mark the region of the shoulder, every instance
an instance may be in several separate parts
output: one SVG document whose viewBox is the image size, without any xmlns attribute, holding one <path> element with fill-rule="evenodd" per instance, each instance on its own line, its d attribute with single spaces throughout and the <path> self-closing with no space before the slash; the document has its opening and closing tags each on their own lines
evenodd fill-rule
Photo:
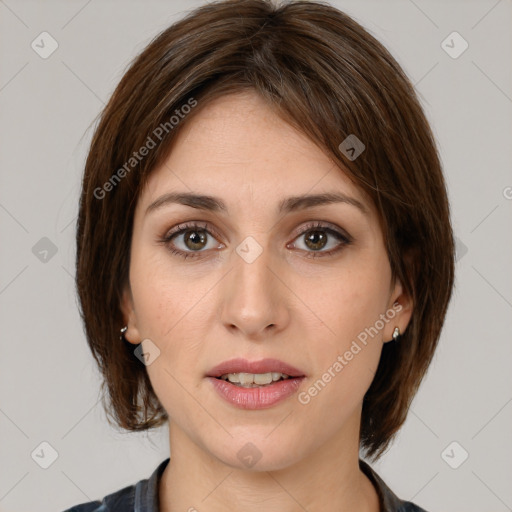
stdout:
<svg viewBox="0 0 512 512">
<path fill-rule="evenodd" d="M 400 499 L 389 487 L 371 466 L 363 460 L 359 459 L 360 468 L 368 477 L 371 480 L 375 487 L 379 496 L 379 499 L 382 512 L 428 512 L 414 503 Z"/>
<path fill-rule="evenodd" d="M 95 512 L 101 510 L 100 506 L 101 506 L 100 502 L 98 501 L 93 501 L 85 503 L 84 503 L 71 507 L 62 512 Z"/>
<path fill-rule="evenodd" d="M 143 510 L 149 512 L 158 512 L 158 489 L 161 476 L 170 459 L 168 458 L 159 464 L 149 478 L 139 481 L 135 484 L 127 486 L 106 496 L 101 500 L 91 501 L 75 505 L 62 512 L 129 512 Z"/>
<path fill-rule="evenodd" d="M 401 508 L 397 509 L 397 512 L 427 512 L 427 511 L 415 504 L 411 502 L 405 501 L 401 501 Z"/>
<path fill-rule="evenodd" d="M 126 512 L 134 510 L 135 494 L 136 485 L 131 485 L 105 496 L 101 501 L 90 501 L 75 505 L 62 512 Z"/>
</svg>

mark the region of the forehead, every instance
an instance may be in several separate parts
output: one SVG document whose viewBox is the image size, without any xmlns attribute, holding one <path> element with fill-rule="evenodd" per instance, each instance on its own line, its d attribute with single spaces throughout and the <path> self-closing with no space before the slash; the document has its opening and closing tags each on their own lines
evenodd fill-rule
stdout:
<svg viewBox="0 0 512 512">
<path fill-rule="evenodd" d="M 369 199 L 327 154 L 305 135 L 280 118 L 256 92 L 248 91 L 219 97 L 200 108 L 183 127 L 173 143 L 171 153 L 162 165 L 153 170 L 139 199 L 140 207 L 146 207 L 163 193 L 171 191 L 206 193 L 213 196 L 225 198 L 228 207 L 231 200 L 253 205 L 275 203 L 285 196 L 327 192 L 342 192 L 357 199 L 372 209 Z"/>
</svg>

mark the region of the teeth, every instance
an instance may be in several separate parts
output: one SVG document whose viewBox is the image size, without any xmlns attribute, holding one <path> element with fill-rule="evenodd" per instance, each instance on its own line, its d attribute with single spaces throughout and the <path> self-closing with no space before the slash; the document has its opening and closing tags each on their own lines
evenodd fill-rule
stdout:
<svg viewBox="0 0 512 512">
<path fill-rule="evenodd" d="M 232 383 L 239 384 L 243 386 L 249 386 L 253 384 L 260 385 L 267 385 L 274 381 L 282 379 L 280 378 L 287 379 L 290 377 L 288 375 L 277 372 L 270 372 L 263 374 L 256 374 L 246 373 L 240 372 L 242 373 L 231 373 L 222 375 L 220 379 L 227 380 Z"/>
</svg>

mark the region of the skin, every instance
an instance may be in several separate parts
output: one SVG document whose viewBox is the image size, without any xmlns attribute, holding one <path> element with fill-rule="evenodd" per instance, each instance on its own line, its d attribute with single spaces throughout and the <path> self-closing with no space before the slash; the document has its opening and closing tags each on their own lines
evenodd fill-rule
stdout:
<svg viewBox="0 0 512 512">
<path fill-rule="evenodd" d="M 168 414 L 171 460 L 163 474 L 159 494 L 162 511 L 207 510 L 211 512 L 228 510 L 293 512 L 298 511 L 379 511 L 378 497 L 374 486 L 359 468 L 359 433 L 363 398 L 372 381 L 384 342 L 390 341 L 396 325 L 404 333 L 413 309 L 399 282 L 391 282 L 391 272 L 376 211 L 368 198 L 318 146 L 277 116 L 255 92 L 226 95 L 206 105 L 183 127 L 167 161 L 153 172 L 136 205 L 131 251 L 130 287 L 125 290 L 122 307 L 128 329 L 124 337 L 134 345 L 150 338 L 161 354 L 146 367 L 155 392 Z M 256 361 L 266 357 L 281 359 L 307 375 L 298 392 L 309 389 L 361 333 L 397 302 L 402 308 L 307 405 L 299 402 L 296 394 L 267 409 L 249 411 L 238 408 L 221 399 L 205 376 L 214 365 L 237 356 Z M 357 199 L 367 208 L 367 215 L 351 204 L 335 203 L 278 215 L 277 204 L 286 196 L 337 191 Z M 169 204 L 145 215 L 146 208 L 157 198 L 171 191 L 202 193 L 220 198 L 226 203 L 229 213 L 207 211 L 180 204 Z M 347 246 L 327 231 L 327 243 L 307 246 L 308 232 L 300 233 L 310 220 L 325 223 L 353 239 Z M 184 233 L 165 243 L 160 241 L 177 225 L 192 221 L 208 224 L 206 238 L 198 250 L 197 228 L 189 228 L 197 236 L 186 245 Z M 262 254 L 249 265 L 235 250 L 250 235 L 261 245 Z M 236 454 L 249 441 L 261 452 L 261 459 L 249 469 Z M 173 246 L 199 257 L 185 259 L 169 251 Z M 331 256 L 307 257 L 338 247 L 342 249 Z"/>
</svg>

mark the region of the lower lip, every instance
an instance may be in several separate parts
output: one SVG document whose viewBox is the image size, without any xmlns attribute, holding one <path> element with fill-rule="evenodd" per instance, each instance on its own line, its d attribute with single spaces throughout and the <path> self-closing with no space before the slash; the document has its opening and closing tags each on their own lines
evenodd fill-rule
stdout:
<svg viewBox="0 0 512 512">
<path fill-rule="evenodd" d="M 288 378 L 266 386 L 251 388 L 245 388 L 237 386 L 225 380 L 212 377 L 207 377 L 212 383 L 215 389 L 221 397 L 233 405 L 242 409 L 246 409 L 255 410 L 268 408 L 296 393 L 300 385 L 305 377 Z"/>
</svg>

